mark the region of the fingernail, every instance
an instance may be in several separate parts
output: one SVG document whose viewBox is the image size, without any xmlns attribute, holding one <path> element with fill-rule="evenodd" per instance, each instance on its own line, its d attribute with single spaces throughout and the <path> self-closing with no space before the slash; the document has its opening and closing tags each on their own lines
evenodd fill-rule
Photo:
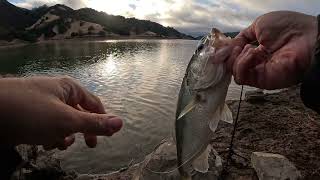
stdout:
<svg viewBox="0 0 320 180">
<path fill-rule="evenodd" d="M 70 146 L 74 143 L 75 139 L 75 136 L 73 135 L 66 137 L 64 141 L 65 146 Z"/>
<path fill-rule="evenodd" d="M 113 134 L 121 129 L 123 124 L 121 119 L 117 117 L 113 117 L 109 119 L 105 122 L 105 128 L 107 129 L 108 133 L 108 135 L 112 135 Z"/>
<path fill-rule="evenodd" d="M 123 124 L 121 119 L 117 117 L 115 117 L 111 119 L 110 118 L 112 130 L 113 129 L 117 131 L 121 129 Z"/>
</svg>

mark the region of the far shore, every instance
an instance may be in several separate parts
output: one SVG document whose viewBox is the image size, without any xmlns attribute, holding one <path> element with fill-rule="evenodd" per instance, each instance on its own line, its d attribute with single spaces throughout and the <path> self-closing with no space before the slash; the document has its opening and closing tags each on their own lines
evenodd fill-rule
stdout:
<svg viewBox="0 0 320 180">
<path fill-rule="evenodd" d="M 39 40 L 35 42 L 31 42 L 25 41 L 19 39 L 15 39 L 15 40 L 9 42 L 9 41 L 0 40 L 0 49 L 3 48 L 12 48 L 19 47 L 32 44 L 39 44 L 56 42 L 67 41 L 84 41 L 99 40 L 103 41 L 104 40 L 140 40 L 138 39 L 145 40 L 193 40 L 195 39 L 180 38 L 174 37 L 170 37 L 150 36 L 108 36 L 104 37 L 98 36 L 85 36 L 81 37 L 69 38 L 59 39 L 55 39 Z"/>
</svg>

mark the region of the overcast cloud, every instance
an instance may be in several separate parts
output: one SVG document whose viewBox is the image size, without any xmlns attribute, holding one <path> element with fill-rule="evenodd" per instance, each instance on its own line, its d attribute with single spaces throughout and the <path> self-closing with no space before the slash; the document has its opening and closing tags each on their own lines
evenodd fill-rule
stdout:
<svg viewBox="0 0 320 180">
<path fill-rule="evenodd" d="M 15 4 L 30 9 L 44 4 L 51 5 L 59 3 L 64 4 L 73 8 L 76 9 L 84 7 L 89 7 L 112 14 L 121 15 L 128 17 L 135 17 L 141 19 L 146 19 L 160 23 L 166 26 L 171 26 L 185 33 L 198 34 L 197 32 L 206 32 L 213 26 L 228 32 L 233 31 L 237 31 L 244 28 L 250 24 L 254 19 L 260 15 L 270 11 L 281 10 L 291 10 L 314 15 L 320 14 L 320 0 L 234 0 L 10 0 Z"/>
</svg>

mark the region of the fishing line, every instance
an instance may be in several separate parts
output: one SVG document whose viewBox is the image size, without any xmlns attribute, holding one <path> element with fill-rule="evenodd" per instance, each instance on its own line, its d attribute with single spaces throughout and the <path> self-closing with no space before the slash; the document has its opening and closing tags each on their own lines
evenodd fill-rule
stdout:
<svg viewBox="0 0 320 180">
<path fill-rule="evenodd" d="M 239 102 L 236 116 L 235 122 L 232 133 L 231 141 L 229 147 L 229 152 L 226 164 L 226 168 L 228 168 L 230 164 L 231 159 L 232 161 L 232 157 L 233 155 L 237 155 L 242 158 L 247 159 L 235 153 L 233 148 L 234 144 L 235 135 L 237 128 L 239 116 L 242 100 L 243 93 L 244 87 L 242 84 L 241 89 L 241 90 Z"/>
</svg>

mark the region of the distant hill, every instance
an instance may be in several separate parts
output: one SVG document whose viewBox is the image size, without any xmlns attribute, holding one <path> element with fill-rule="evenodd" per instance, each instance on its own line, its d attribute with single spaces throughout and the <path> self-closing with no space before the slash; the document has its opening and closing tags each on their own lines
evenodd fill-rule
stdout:
<svg viewBox="0 0 320 180">
<path fill-rule="evenodd" d="M 11 4 L 5 0 L 0 0 L 0 39 L 10 39 L 13 37 L 7 37 L 11 34 L 17 31 L 24 31 L 24 27 L 28 26 L 35 22 L 37 18 L 33 16 L 29 10 L 17 7 Z"/>
<path fill-rule="evenodd" d="M 0 14 L 1 12 L 0 21 L 0 26 L 3 28 L 9 28 L 20 29 L 26 26 L 27 25 L 31 25 L 36 19 L 36 17 L 33 17 L 30 12 L 29 10 L 17 7 L 9 3 L 8 1 L 4 0 L 0 0 Z"/>
<path fill-rule="evenodd" d="M 58 4 L 50 7 L 46 6 L 43 6 L 30 10 L 17 7 L 5 0 L 0 0 L 0 40 L 5 40 L 10 41 L 14 39 L 19 39 L 29 41 L 33 41 L 51 39 L 66 39 L 70 38 L 91 36 L 118 37 L 122 36 L 148 38 L 172 38 L 193 39 L 193 37 L 183 34 L 171 27 L 166 27 L 154 22 L 146 20 L 140 20 L 133 18 L 127 18 L 119 16 L 110 15 L 104 12 L 99 12 L 93 9 L 87 8 L 76 10 L 66 6 Z"/>
<path fill-rule="evenodd" d="M 199 36 L 195 37 L 196 40 L 200 40 L 206 35 L 201 35 L 203 36 Z"/>
<path fill-rule="evenodd" d="M 111 32 L 122 35 L 134 35 L 143 34 L 147 32 L 152 32 L 163 37 L 189 38 L 192 38 L 186 35 L 179 32 L 173 28 L 169 27 L 165 27 L 157 23 L 151 21 L 145 20 L 140 20 L 133 18 L 125 18 L 121 16 L 117 16 L 109 15 L 103 12 L 99 12 L 93 9 L 88 8 L 78 9 L 75 14 L 77 19 L 79 19 L 90 22 L 93 22 L 104 26 L 106 31 Z"/>
</svg>

